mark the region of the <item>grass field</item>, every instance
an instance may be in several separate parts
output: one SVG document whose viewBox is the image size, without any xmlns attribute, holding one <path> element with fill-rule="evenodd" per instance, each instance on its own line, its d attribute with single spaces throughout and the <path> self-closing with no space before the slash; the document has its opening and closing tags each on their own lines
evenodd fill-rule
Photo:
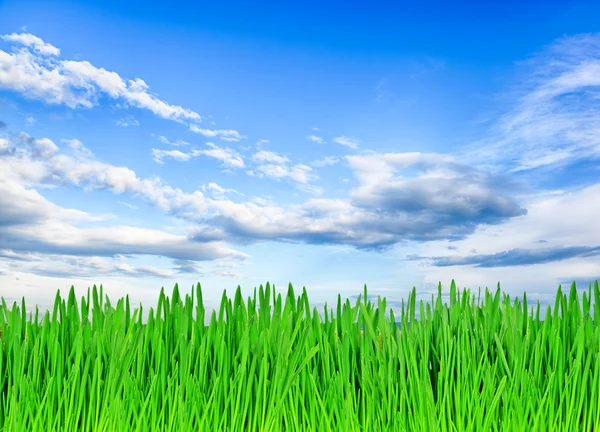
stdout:
<svg viewBox="0 0 600 432">
<path fill-rule="evenodd" d="M 598 326 L 600 294 L 597 282 L 579 297 L 574 283 L 567 294 L 559 287 L 554 305 L 541 316 L 539 307 L 528 307 L 526 297 L 512 300 L 501 292 L 459 292 L 452 281 L 449 304 L 442 302 L 441 285 L 431 303 L 417 302 L 414 288 L 398 316 L 386 310 L 386 299 L 366 303 L 367 287 L 354 305 L 339 298 L 335 310 L 325 308 L 323 319 L 316 308 L 311 309 L 306 289 L 297 297 L 290 284 L 284 297 L 268 284 L 244 300 L 239 287 L 231 299 L 224 291 L 219 311 L 214 311 L 206 327 L 200 284 L 182 299 L 176 284 L 170 299 L 162 290 L 156 309 L 150 308 L 147 323 L 142 322 L 143 309 L 131 310 L 129 298 L 119 299 L 114 307 L 96 286 L 78 301 L 72 287 L 66 300 L 57 293 L 53 312 L 27 317 L 25 300 L 9 307 L 2 298 L 0 317 L 0 431 L 243 431 L 585 431 L 600 430 L 600 331 Z"/>
</svg>

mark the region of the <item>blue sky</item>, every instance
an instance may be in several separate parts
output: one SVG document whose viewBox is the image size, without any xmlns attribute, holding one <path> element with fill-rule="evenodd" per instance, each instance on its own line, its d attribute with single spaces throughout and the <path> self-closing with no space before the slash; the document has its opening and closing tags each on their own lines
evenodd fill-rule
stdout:
<svg viewBox="0 0 600 432">
<path fill-rule="evenodd" d="M 282 292 L 290 282 L 299 290 L 305 285 L 315 305 L 359 293 L 366 282 L 370 293 L 398 301 L 415 285 L 421 298 L 428 299 L 441 281 L 446 289 L 453 278 L 461 288 L 495 287 L 499 281 L 506 292 L 545 302 L 553 298 L 558 284 L 575 280 L 584 285 L 600 277 L 600 164 L 600 115 L 596 106 L 600 90 L 600 35 L 596 34 L 600 5 L 589 2 L 472 3 L 362 4 L 303 2 L 298 4 L 230 2 L 161 5 L 147 2 L 57 2 L 1 1 L 0 8 L 0 294 L 11 301 L 21 297 L 47 308 L 58 288 L 64 291 L 73 284 L 81 295 L 90 285 L 102 283 L 111 298 L 129 293 L 134 301 L 154 305 L 161 286 L 170 290 L 177 281 L 184 291 L 200 281 L 209 307 L 240 284 L 246 294 L 270 280 Z"/>
</svg>

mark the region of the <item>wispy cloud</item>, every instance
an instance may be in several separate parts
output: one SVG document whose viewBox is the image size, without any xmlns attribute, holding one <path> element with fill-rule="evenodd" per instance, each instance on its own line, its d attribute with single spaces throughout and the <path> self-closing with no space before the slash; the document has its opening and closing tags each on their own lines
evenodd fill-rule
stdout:
<svg viewBox="0 0 600 432">
<path fill-rule="evenodd" d="M 384 98 L 386 94 L 385 89 L 387 83 L 387 79 L 386 78 L 382 78 L 377 84 L 375 88 L 376 97 L 375 102 L 379 102 Z"/>
<path fill-rule="evenodd" d="M 116 256 L 110 257 L 30 253 L 16 253 L 11 250 L 0 251 L 0 259 L 4 259 L 9 261 L 8 269 L 47 277 L 60 278 L 69 278 L 95 279 L 99 277 L 114 276 L 146 277 L 165 278 L 174 276 L 175 272 L 170 269 L 159 268 L 147 265 L 135 266 L 125 263 L 123 257 Z"/>
<path fill-rule="evenodd" d="M 139 126 L 140 123 L 134 118 L 130 116 L 131 117 L 125 117 L 121 118 L 115 122 L 117 125 L 123 127 L 135 126 Z"/>
<path fill-rule="evenodd" d="M 315 135 L 311 135 L 307 137 L 307 140 L 309 140 L 319 144 L 325 144 L 325 140 L 321 137 Z"/>
<path fill-rule="evenodd" d="M 191 158 L 191 155 L 187 153 L 184 153 L 178 150 L 162 150 L 153 148 L 152 150 L 153 160 L 159 164 L 163 164 L 163 158 L 167 157 L 173 160 L 182 162 L 187 161 Z"/>
<path fill-rule="evenodd" d="M 189 152 L 185 152 L 178 150 L 172 150 L 152 149 L 153 160 L 159 164 L 163 164 L 165 158 L 172 159 L 179 162 L 185 162 L 189 160 L 203 155 L 209 157 L 222 161 L 225 167 L 234 168 L 244 168 L 244 161 L 241 155 L 237 152 L 229 148 L 223 148 L 209 142 L 206 145 L 209 149 L 198 149 L 192 148 Z M 180 145 L 188 145 L 184 142 L 181 142 Z"/>
<path fill-rule="evenodd" d="M 318 178 L 311 173 L 312 168 L 303 164 L 297 164 L 292 166 L 288 166 L 289 158 L 281 156 L 274 152 L 264 150 L 260 150 L 253 155 L 252 159 L 260 164 L 255 169 L 248 172 L 251 175 L 256 175 L 260 177 L 264 176 L 277 179 L 289 178 L 295 182 L 305 185 L 311 181 Z M 305 187 L 301 190 L 312 192 L 317 192 L 321 189 L 315 188 Z"/>
<path fill-rule="evenodd" d="M 61 141 L 67 144 L 69 148 L 75 151 L 80 156 L 88 157 L 92 157 L 94 156 L 92 152 L 87 148 L 83 145 L 82 141 L 78 139 L 61 139 Z"/>
<path fill-rule="evenodd" d="M 123 201 L 119 201 L 119 204 L 121 204 L 127 207 L 132 210 L 138 210 L 138 207 L 129 203 Z"/>
<path fill-rule="evenodd" d="M 553 166 L 563 166 L 579 160 L 597 158 L 600 153 L 600 111 L 597 107 L 597 101 L 600 96 L 600 34 L 585 34 L 561 39 L 522 65 L 523 72 L 522 85 L 512 93 L 513 105 L 490 130 L 488 137 L 463 149 L 461 155 L 466 160 L 515 172 Z"/>
<path fill-rule="evenodd" d="M 211 138 L 218 137 L 222 140 L 235 142 L 239 141 L 245 137 L 241 135 L 238 131 L 234 130 L 218 130 L 204 129 L 199 127 L 195 125 L 191 125 L 190 128 L 191 131 L 202 135 Z"/>
<path fill-rule="evenodd" d="M 222 199 L 228 194 L 238 194 L 244 196 L 244 194 L 232 188 L 224 188 L 214 182 L 209 182 L 208 184 L 202 185 L 202 191 L 207 192 L 213 195 L 214 197 Z"/>
<path fill-rule="evenodd" d="M 279 164 L 283 164 L 289 162 L 288 158 L 269 151 L 261 150 L 252 156 L 253 159 L 262 162 L 270 162 Z"/>
<path fill-rule="evenodd" d="M 300 164 L 289 167 L 282 165 L 269 163 L 257 167 L 256 171 L 265 176 L 278 179 L 285 178 L 289 178 L 296 182 L 305 184 L 317 177 L 311 174 L 312 168 L 306 165 Z"/>
<path fill-rule="evenodd" d="M 192 150 L 190 154 L 193 156 L 203 155 L 217 159 L 222 161 L 225 166 L 233 168 L 244 168 L 244 161 L 242 156 L 237 152 L 229 148 L 222 148 L 212 143 L 208 143 L 206 144 L 209 149 L 201 150 Z"/>
<path fill-rule="evenodd" d="M 189 145 L 189 143 L 180 139 L 179 139 L 176 141 L 172 142 L 168 140 L 165 136 L 158 136 L 158 138 L 162 143 L 173 146 L 178 147 L 180 147 Z"/>
<path fill-rule="evenodd" d="M 352 149 L 357 149 L 358 147 L 358 141 L 355 140 L 342 135 L 333 139 L 333 142 L 343 145 Z"/>
<path fill-rule="evenodd" d="M 322 159 L 313 161 L 311 164 L 312 166 L 319 167 L 329 166 L 337 164 L 339 162 L 339 158 L 335 157 L 328 156 Z"/>
<path fill-rule="evenodd" d="M 600 255 L 600 246 L 594 247 L 581 246 L 577 247 L 562 247 L 543 249 L 513 249 L 493 254 L 486 254 L 472 255 L 464 257 L 435 257 L 429 258 L 434 266 L 446 266 L 473 265 L 476 267 L 498 267 L 521 266 L 547 263 L 579 257 L 590 257 Z"/>
<path fill-rule="evenodd" d="M 234 271 L 230 270 L 215 270 L 213 273 L 220 276 L 228 277 L 233 278 L 240 279 L 244 278 L 244 276 Z"/>
</svg>

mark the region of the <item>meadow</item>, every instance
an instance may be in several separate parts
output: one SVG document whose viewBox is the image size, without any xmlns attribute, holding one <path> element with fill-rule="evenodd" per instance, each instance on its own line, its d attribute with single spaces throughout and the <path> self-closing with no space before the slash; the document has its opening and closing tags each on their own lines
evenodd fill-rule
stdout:
<svg viewBox="0 0 600 432">
<path fill-rule="evenodd" d="M 96 285 L 78 301 L 72 288 L 65 300 L 57 293 L 53 310 L 27 316 L 25 299 L 8 306 L 3 297 L 0 312 L 0 431 L 491 431 L 600 431 L 600 346 L 598 281 L 580 296 L 574 283 L 565 293 L 559 285 L 554 305 L 541 314 L 540 304 L 528 306 L 526 294 L 513 300 L 500 289 L 475 293 L 457 289 L 453 280 L 448 302 L 443 302 L 441 284 L 430 302 L 417 301 L 415 288 L 396 315 L 386 307 L 386 298 L 368 301 L 367 287 L 354 305 L 338 296 L 336 308 L 311 308 L 306 288 L 297 297 L 291 284 L 284 296 L 268 283 L 245 300 L 238 286 L 232 299 L 224 291 L 219 310 L 213 310 L 207 327 L 200 283 L 182 298 L 177 284 L 169 298 L 162 289 L 156 308 L 149 308 L 147 322 L 142 322 L 143 307 L 131 309 L 129 297 L 119 299 L 114 306 Z"/>
</svg>

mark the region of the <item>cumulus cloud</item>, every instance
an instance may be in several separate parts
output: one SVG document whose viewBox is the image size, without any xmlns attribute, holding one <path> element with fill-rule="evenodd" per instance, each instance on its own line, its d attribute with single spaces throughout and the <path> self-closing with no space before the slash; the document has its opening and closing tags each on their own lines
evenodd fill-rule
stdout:
<svg viewBox="0 0 600 432">
<path fill-rule="evenodd" d="M 348 199 L 311 199 L 301 204 L 284 207 L 256 199 L 238 204 L 218 194 L 226 190 L 215 185 L 207 186 L 206 190 L 217 192 L 218 199 L 207 198 L 200 190 L 189 193 L 163 184 L 159 178 L 141 179 L 131 169 L 68 156 L 30 137 L 19 143 L 29 149 L 23 154 L 14 153 L 7 159 L 4 185 L 10 179 L 36 184 L 69 185 L 91 190 L 106 189 L 116 194 L 129 193 L 193 224 L 186 238 L 160 232 L 131 229 L 129 235 L 123 227 L 84 229 L 72 227 L 49 230 L 46 221 L 42 231 L 26 228 L 11 240 L 22 247 L 27 236 L 36 235 L 36 240 L 29 245 L 49 253 L 92 253 L 98 255 L 115 253 L 140 254 L 162 254 L 178 259 L 196 260 L 202 258 L 202 248 L 188 247 L 190 242 L 198 242 L 209 250 L 205 256 L 220 256 L 216 245 L 223 241 L 246 244 L 267 240 L 316 244 L 341 244 L 363 249 L 381 250 L 404 241 L 429 241 L 443 239 L 461 239 L 471 234 L 480 224 L 496 224 L 527 213 L 507 193 L 508 188 L 495 178 L 456 163 L 447 156 L 415 153 L 387 154 L 372 154 L 347 157 L 348 164 L 354 172 L 359 184 Z M 269 162 L 283 157 L 271 152 L 260 153 L 257 172 L 263 176 L 290 177 L 300 184 L 307 185 L 310 167 L 300 165 L 290 167 Z M 35 190 L 30 191 L 37 198 L 27 207 L 33 214 L 9 214 L 12 227 L 19 221 L 42 223 L 51 212 L 36 202 L 44 199 Z M 212 157 L 230 158 L 230 154 L 212 146 Z M 222 250 L 223 255 L 236 253 L 229 250 Z M 60 232 L 60 239 L 51 237 L 56 232 Z M 400 177 L 404 169 L 410 176 Z M 15 209 L 22 209 L 26 199 Z M 3 220 L 0 225 L 9 225 Z M 153 240 L 150 244 L 139 244 Z"/>
<path fill-rule="evenodd" d="M 57 57 L 61 51 L 33 35 L 24 33 L 2 36 L 4 40 L 24 45 L 24 48 L 14 48 L 11 54 L 0 49 L 0 88 L 18 92 L 27 98 L 41 100 L 49 104 L 65 105 L 70 108 L 90 108 L 96 105 L 100 96 L 108 97 L 135 107 L 148 110 L 160 117 L 180 122 L 201 122 L 200 114 L 176 105 L 171 105 L 149 92 L 149 87 L 142 79 L 125 80 L 115 72 L 97 67 L 86 61 L 61 60 Z"/>
<path fill-rule="evenodd" d="M 140 180 L 134 172 L 125 167 L 118 167 L 91 160 L 68 156 L 59 152 L 58 146 L 48 139 L 36 139 L 21 133 L 10 144 L 12 148 L 20 150 L 2 156 L 3 169 L 0 175 L 0 235 L 2 239 L 1 247 L 18 252 L 35 252 L 49 254 L 97 256 L 111 256 L 120 254 L 168 256 L 175 259 L 208 260 L 226 257 L 243 258 L 247 256 L 216 242 L 199 243 L 190 241 L 187 237 L 169 234 L 161 231 L 127 226 L 80 228 L 79 224 L 106 221 L 107 215 L 92 215 L 82 211 L 64 208 L 50 202 L 30 186 L 43 185 L 71 185 L 92 190 L 107 189 L 116 194 L 130 193 L 143 198 L 168 212 L 187 211 L 191 208 L 201 212 L 205 206 L 205 200 L 201 192 L 185 195 L 181 190 L 161 185 L 160 179 Z"/>
<path fill-rule="evenodd" d="M 433 154 L 412 153 L 396 154 L 390 154 L 346 157 L 350 165 L 356 170 L 357 176 L 363 184 L 352 192 L 352 202 L 359 207 L 380 209 L 382 212 L 408 214 L 423 218 L 432 217 L 443 225 L 467 226 L 471 224 L 488 223 L 497 223 L 509 218 L 527 214 L 514 200 L 500 190 L 493 177 L 465 166 L 455 163 L 449 158 Z M 410 168 L 421 169 L 422 175 L 412 178 L 404 178 L 393 175 L 395 171 Z"/>
<path fill-rule="evenodd" d="M 3 247 L 18 252 L 33 252 L 49 254 L 94 256 L 113 256 L 119 254 L 146 255 L 164 256 L 176 259 L 201 260 L 209 260 L 227 257 L 245 258 L 245 254 L 240 253 L 216 243 L 197 244 L 184 236 L 173 235 L 157 230 L 125 226 L 83 228 L 76 226 L 83 222 L 92 222 L 107 219 L 72 209 L 66 209 L 51 203 L 34 190 L 21 187 L 17 184 L 8 182 L 0 182 L 0 189 L 0 234 L 3 240 Z"/>
<path fill-rule="evenodd" d="M 8 151 L 10 145 L 8 140 L 0 137 L 0 154 Z"/>
<path fill-rule="evenodd" d="M 8 41 L 15 42 L 25 46 L 31 48 L 38 53 L 44 55 L 56 56 L 60 55 L 60 50 L 49 43 L 45 43 L 42 39 L 31 34 L 23 33 L 19 34 L 15 33 L 11 33 L 13 34 L 1 36 L 2 39 Z"/>
<path fill-rule="evenodd" d="M 218 202 L 212 205 L 218 209 L 218 216 L 206 219 L 196 233 L 197 237 L 203 239 L 203 231 L 210 232 L 210 238 L 224 238 L 244 242 L 267 240 L 295 241 L 316 244 L 346 244 L 362 249 L 383 249 L 404 241 L 430 241 L 440 239 L 461 239 L 472 233 L 480 224 L 496 224 L 527 214 L 507 193 L 506 188 L 492 177 L 456 163 L 447 156 L 416 154 L 378 154 L 346 157 L 361 185 L 351 192 L 351 199 L 312 199 L 302 204 L 285 209 L 273 205 L 259 206 L 253 203 Z M 422 174 L 413 178 L 402 180 L 392 174 L 403 168 L 420 169 Z"/>
</svg>

